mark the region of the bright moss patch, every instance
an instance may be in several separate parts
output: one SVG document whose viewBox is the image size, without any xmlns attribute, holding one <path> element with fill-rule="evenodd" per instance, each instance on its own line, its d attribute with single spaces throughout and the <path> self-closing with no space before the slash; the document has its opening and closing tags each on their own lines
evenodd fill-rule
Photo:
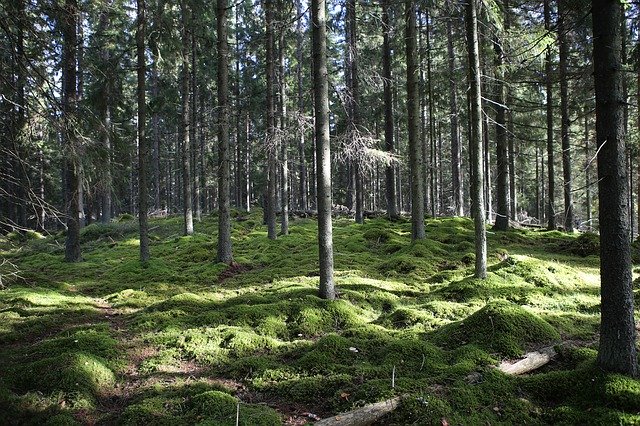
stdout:
<svg viewBox="0 0 640 426">
<path fill-rule="evenodd" d="M 505 356 L 517 356 L 522 354 L 526 347 L 552 343 L 559 341 L 560 335 L 552 326 L 536 315 L 513 303 L 497 301 L 489 304 L 464 320 L 447 325 L 438 330 L 433 337 L 435 343 L 448 347 L 452 347 L 472 343 Z"/>
</svg>

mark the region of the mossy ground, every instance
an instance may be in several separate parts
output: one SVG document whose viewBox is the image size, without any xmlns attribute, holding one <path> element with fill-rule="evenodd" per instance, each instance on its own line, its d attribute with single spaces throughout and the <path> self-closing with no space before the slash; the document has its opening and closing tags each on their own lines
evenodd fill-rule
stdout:
<svg viewBox="0 0 640 426">
<path fill-rule="evenodd" d="M 466 218 L 428 219 L 427 240 L 410 244 L 410 222 L 375 219 L 359 226 L 346 219 L 334 220 L 336 281 L 341 296 L 334 302 L 318 298 L 316 223 L 309 219 L 292 220 L 291 235 L 268 241 L 260 212 L 234 212 L 233 239 L 235 262 L 232 267 L 215 263 L 217 222 L 214 215 L 196 224 L 196 235 L 183 238 L 181 218 L 151 220 L 151 261 L 142 266 L 138 260 L 137 228 L 131 219 L 85 227 L 82 232 L 84 262 L 64 264 L 62 235 L 39 238 L 6 238 L 0 242 L 0 255 L 19 268 L 19 276 L 6 276 L 0 298 L 0 424 L 235 424 L 237 409 L 241 425 L 300 423 L 305 412 L 324 416 L 399 394 L 409 397 L 383 424 L 454 424 L 640 424 L 640 381 L 601 373 L 594 366 L 599 310 L 597 240 L 554 232 L 520 230 L 489 234 L 490 269 L 487 281 L 473 280 L 473 223 Z M 493 368 L 502 358 L 516 357 L 527 350 L 569 340 L 577 348 L 564 351 L 557 362 L 527 377 L 508 377 Z"/>
</svg>

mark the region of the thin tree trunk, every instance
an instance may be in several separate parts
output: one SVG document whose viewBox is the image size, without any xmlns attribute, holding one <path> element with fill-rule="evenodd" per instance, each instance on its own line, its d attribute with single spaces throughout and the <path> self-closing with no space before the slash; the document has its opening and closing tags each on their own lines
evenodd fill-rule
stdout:
<svg viewBox="0 0 640 426">
<path fill-rule="evenodd" d="M 423 170 L 424 164 L 423 151 L 420 141 L 420 113 L 418 97 L 419 93 L 418 82 L 418 71 L 415 57 L 417 52 L 416 6 L 413 0 L 405 0 L 405 15 L 406 29 L 405 33 L 407 72 L 406 82 L 407 92 L 407 117 L 409 152 L 409 165 L 411 176 L 411 202 L 412 224 L 412 241 L 425 239 L 424 210 L 424 187 Z"/>
<path fill-rule="evenodd" d="M 586 228 L 590 232 L 592 228 L 592 211 L 591 206 L 592 202 L 591 191 L 591 183 L 590 162 L 591 164 L 589 141 L 590 137 L 589 132 L 588 109 L 585 105 L 584 112 L 584 135 L 585 167 L 585 176 L 586 198 L 585 200 Z"/>
<path fill-rule="evenodd" d="M 359 105 L 360 101 L 359 80 L 358 68 L 357 25 L 357 4 L 356 0 L 347 0 L 347 23 L 349 36 L 347 45 L 350 67 L 349 66 L 350 80 L 350 103 L 351 125 L 349 131 L 351 139 L 350 143 L 354 145 L 355 139 L 359 137 L 360 127 L 360 118 Z M 356 152 L 356 158 L 352 163 L 355 188 L 355 222 L 361 224 L 364 222 L 364 213 L 363 172 L 361 162 L 360 153 Z M 361 149 L 356 145 L 357 150 Z"/>
<path fill-rule="evenodd" d="M 190 112 L 190 74 L 189 70 L 190 64 L 190 35 L 191 21 L 190 12 L 187 5 L 187 0 L 181 0 L 182 26 L 182 94 L 182 140 L 183 144 L 182 148 L 183 172 L 182 180 L 183 198 L 184 235 L 192 235 L 194 231 L 193 224 L 192 189 L 191 176 L 191 150 L 190 135 L 191 131 Z"/>
<path fill-rule="evenodd" d="M 280 109 L 279 113 L 280 117 L 280 127 L 282 138 L 280 147 L 281 159 L 281 235 L 289 235 L 289 202 L 290 198 L 289 187 L 288 145 L 287 124 L 285 65 L 285 48 L 286 48 L 284 35 L 285 29 L 281 28 L 279 36 L 279 87 Z M 280 7 L 282 8 L 283 3 L 279 2 Z M 280 10 L 281 14 L 284 11 Z"/>
<path fill-rule="evenodd" d="M 76 84 L 76 46 L 77 42 L 76 31 L 76 22 L 78 14 L 77 0 L 65 0 L 64 12 L 62 20 L 63 48 L 63 114 L 65 121 L 64 141 L 65 147 L 64 165 L 65 185 L 66 222 L 67 230 L 65 242 L 65 262 L 76 262 L 81 261 L 80 240 L 79 232 L 80 228 L 78 215 L 79 209 L 79 196 L 78 192 L 79 182 L 77 171 L 78 163 L 77 142 L 74 130 L 76 126 L 76 105 L 77 101 Z"/>
<path fill-rule="evenodd" d="M 548 46 L 546 50 L 545 65 L 546 101 L 547 137 L 547 150 L 548 184 L 547 207 L 547 216 L 548 222 L 547 227 L 550 231 L 556 228 L 555 213 L 555 182 L 553 142 L 553 99 L 552 94 L 553 86 L 551 46 Z M 544 0 L 544 14 L 545 30 L 551 32 L 551 21 L 550 0 Z"/>
<path fill-rule="evenodd" d="M 267 120 L 266 124 L 267 128 L 267 178 L 266 205 L 265 220 L 267 225 L 268 239 L 277 239 L 276 222 L 276 176 L 277 172 L 276 157 L 277 148 L 275 130 L 275 99 L 274 86 L 275 70 L 274 61 L 273 10 L 273 0 L 265 0 L 266 28 L 266 83 Z"/>
<path fill-rule="evenodd" d="M 467 0 L 465 11 L 465 24 L 466 28 L 469 66 L 471 131 L 470 143 L 471 151 L 471 169 L 472 173 L 471 188 L 473 203 L 473 214 L 475 230 L 475 278 L 486 279 L 487 255 L 484 203 L 483 191 L 484 183 L 483 169 L 482 114 L 481 107 L 482 103 L 480 69 L 479 50 L 477 27 L 477 19 L 476 0 Z"/>
<path fill-rule="evenodd" d="M 447 47 L 449 80 L 449 106 L 450 122 L 451 144 L 451 167 L 454 215 L 459 216 L 464 216 L 464 209 L 462 179 L 461 149 L 460 138 L 460 133 L 458 119 L 458 107 L 455 66 L 455 55 L 454 50 L 451 18 L 446 20 L 447 36 Z M 449 2 L 449 10 L 451 11 L 451 3 Z"/>
<path fill-rule="evenodd" d="M 569 55 L 565 22 L 566 14 L 563 1 L 558 1 L 558 23 L 557 27 L 559 47 L 559 70 L 561 110 L 561 131 L 562 153 L 563 175 L 564 182 L 563 186 L 564 202 L 564 227 L 566 232 L 573 232 L 574 226 L 574 216 L 573 209 L 571 159 L 569 129 L 570 122 L 569 115 L 568 83 L 567 70 L 568 55 Z"/>
<path fill-rule="evenodd" d="M 299 203 L 300 210 L 305 211 L 309 208 L 307 193 L 307 187 L 305 149 L 305 134 L 306 130 L 302 123 L 305 106 L 304 103 L 303 68 L 303 47 L 304 37 L 303 20 L 298 18 L 296 32 L 297 37 L 296 42 L 296 55 L 297 65 L 296 72 L 297 80 L 298 100 L 299 132 L 298 138 L 299 184 L 299 190 L 300 194 Z M 302 16 L 302 5 L 301 0 L 296 0 L 296 16 Z"/>
<path fill-rule="evenodd" d="M 333 248 L 331 211 L 332 207 L 331 182 L 331 166 L 329 120 L 327 56 L 326 23 L 326 5 L 325 0 L 311 0 L 312 26 L 313 72 L 315 114 L 315 135 L 318 166 L 317 193 L 319 258 L 319 294 L 321 298 L 332 300 L 336 298 L 336 294 L 333 276 Z"/>
<path fill-rule="evenodd" d="M 199 155 L 199 141 L 197 137 L 198 90 L 199 86 L 198 84 L 197 61 L 197 49 L 196 36 L 193 28 L 190 32 L 191 38 L 191 110 L 191 114 L 190 137 L 192 145 L 192 152 L 193 188 L 193 204 L 194 202 L 196 220 L 201 223 L 202 217 L 201 192 L 201 187 L 199 163 L 198 159 Z"/>
<path fill-rule="evenodd" d="M 510 212 L 509 211 L 509 165 L 507 135 L 505 95 L 506 90 L 504 66 L 504 52 L 502 46 L 503 40 L 498 38 L 493 44 L 495 55 L 494 65 L 496 74 L 495 79 L 495 108 L 496 114 L 495 118 L 497 175 L 496 178 L 496 215 L 493 230 L 506 231 L 509 227 Z"/>
<path fill-rule="evenodd" d="M 218 58 L 218 74 L 217 78 L 219 119 L 218 134 L 218 193 L 219 200 L 218 241 L 217 260 L 228 264 L 232 262 L 231 230 L 230 217 L 230 207 L 229 132 L 228 77 L 228 63 L 227 18 L 226 13 L 228 0 L 217 0 L 217 36 Z"/>
<path fill-rule="evenodd" d="M 395 155 L 394 139 L 394 135 L 392 77 L 391 36 L 391 29 L 389 16 L 390 0 L 382 0 L 382 18 L 383 40 L 383 80 L 384 102 L 385 150 L 391 155 Z M 397 206 L 395 166 L 392 162 L 385 166 L 385 189 L 387 214 L 390 220 L 395 220 L 399 218 Z"/>
<path fill-rule="evenodd" d="M 429 163 L 430 197 L 431 216 L 436 218 L 437 214 L 438 195 L 437 190 L 438 185 L 437 176 L 437 157 L 435 131 L 436 133 L 434 104 L 435 104 L 432 81 L 432 68 L 431 45 L 431 38 L 430 34 L 431 30 L 430 23 L 429 9 L 426 7 L 426 44 L 427 66 L 427 80 L 428 98 L 429 120 L 429 135 L 430 159 Z"/>
<path fill-rule="evenodd" d="M 593 21 L 593 55 L 596 101 L 596 126 L 598 153 L 597 158 L 598 167 L 600 246 L 601 304 L 600 338 L 597 362 L 599 366 L 605 370 L 636 376 L 638 372 L 630 248 L 627 181 L 625 163 L 624 120 L 623 102 L 621 86 L 622 81 L 620 16 L 622 12 L 622 4 L 616 1 L 604 0 L 593 0 L 592 5 Z"/>
<path fill-rule="evenodd" d="M 146 114 L 145 75 L 146 71 L 145 54 L 145 0 L 137 0 L 137 28 L 136 32 L 137 68 L 138 140 L 139 151 L 138 152 L 138 201 L 140 236 L 140 258 L 141 262 L 147 262 L 150 256 L 149 249 L 148 224 L 148 188 L 147 179 L 148 143 L 146 135 Z"/>
</svg>

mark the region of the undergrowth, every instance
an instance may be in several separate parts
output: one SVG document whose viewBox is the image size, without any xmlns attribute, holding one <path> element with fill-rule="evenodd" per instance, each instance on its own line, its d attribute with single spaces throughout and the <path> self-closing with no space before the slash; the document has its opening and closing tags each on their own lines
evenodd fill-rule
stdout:
<svg viewBox="0 0 640 426">
<path fill-rule="evenodd" d="M 360 226 L 347 219 L 334 220 L 335 269 L 339 300 L 328 301 L 318 298 L 316 222 L 310 219 L 293 219 L 290 235 L 268 240 L 259 212 L 234 212 L 232 237 L 235 265 L 216 264 L 216 217 L 205 217 L 192 237 L 181 236 L 181 217 L 151 220 L 151 262 L 139 265 L 136 221 L 126 216 L 107 225 L 91 224 L 82 230 L 83 263 L 63 263 L 64 235 L 10 235 L 0 241 L 0 255 L 18 269 L 0 293 L 0 424 L 229 424 L 260 425 L 301 422 L 302 412 L 325 416 L 398 395 L 405 395 L 402 405 L 380 424 L 577 424 L 640 424 L 640 381 L 602 373 L 595 368 L 595 342 L 599 317 L 598 237 L 529 230 L 489 233 L 490 266 L 487 280 L 473 279 L 473 222 L 463 218 L 428 219 L 426 240 L 410 243 L 410 222 L 373 219 Z M 501 360 L 569 340 L 573 348 L 562 352 L 558 361 L 526 377 L 509 377 L 494 368 Z"/>
</svg>

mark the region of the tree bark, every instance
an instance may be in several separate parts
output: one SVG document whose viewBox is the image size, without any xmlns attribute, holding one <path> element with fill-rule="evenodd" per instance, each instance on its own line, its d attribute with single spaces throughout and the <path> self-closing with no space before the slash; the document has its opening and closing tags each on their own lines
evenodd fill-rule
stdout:
<svg viewBox="0 0 640 426">
<path fill-rule="evenodd" d="M 480 69 L 479 50 L 477 27 L 477 15 L 476 0 L 467 0 L 465 8 L 465 22 L 467 37 L 468 60 L 469 66 L 471 133 L 470 147 L 471 151 L 471 169 L 472 173 L 471 186 L 473 213 L 475 232 L 475 278 L 486 279 L 487 257 L 485 218 L 483 189 L 484 185 L 483 167 L 482 114 L 481 107 L 482 103 Z"/>
<path fill-rule="evenodd" d="M 553 85 L 551 47 L 550 45 L 546 47 L 545 66 L 546 103 L 547 139 L 547 150 L 548 184 L 547 207 L 547 216 L 548 222 L 547 227 L 550 231 L 556 228 L 555 213 L 555 182 L 553 142 L 553 97 L 552 95 Z M 551 32 L 551 19 L 550 0 L 544 0 L 544 13 L 545 31 Z"/>
<path fill-rule="evenodd" d="M 138 157 L 138 203 L 140 235 L 140 258 L 141 262 L 147 262 L 150 256 L 149 249 L 148 224 L 148 188 L 147 177 L 148 143 L 146 135 L 146 105 L 145 82 L 146 65 L 145 58 L 145 0 L 137 0 L 137 24 L 136 37 L 137 59 L 137 86 L 138 126 L 138 144 L 139 148 Z"/>
<path fill-rule="evenodd" d="M 496 179 L 496 215 L 493 229 L 499 231 L 506 231 L 509 227 L 510 212 L 509 211 L 509 165 L 507 135 L 506 120 L 507 109 L 505 104 L 506 98 L 505 94 L 506 90 L 504 66 L 504 53 L 502 45 L 503 41 L 497 34 L 493 44 L 495 56 L 494 64 L 495 68 L 495 103 L 494 105 L 496 113 L 495 118 L 497 174 Z"/>
<path fill-rule="evenodd" d="M 276 178 L 277 170 L 276 157 L 277 147 L 275 131 L 275 101 L 274 84 L 275 72 L 273 24 L 273 0 L 265 0 L 266 28 L 266 78 L 267 128 L 267 135 L 266 139 L 267 147 L 267 176 L 266 205 L 265 220 L 267 225 L 268 239 L 277 239 L 276 222 Z"/>
<path fill-rule="evenodd" d="M 610 0 L 592 0 L 593 26 L 593 55 L 596 101 L 596 128 L 598 152 L 597 158 L 598 170 L 600 242 L 601 308 L 600 339 L 597 362 L 604 370 L 636 376 L 638 372 L 631 265 L 629 229 L 628 192 L 625 159 L 624 122 L 622 83 L 620 16 L 622 12 L 622 3 Z"/>
<path fill-rule="evenodd" d="M 183 174 L 182 178 L 183 198 L 184 235 L 192 235 L 194 231 L 193 224 L 192 189 L 191 176 L 191 157 L 190 128 L 191 124 L 190 119 L 190 74 L 189 70 L 190 64 L 190 35 L 191 21 L 190 12 L 187 4 L 187 0 L 181 0 L 182 26 L 182 101 L 182 140 L 183 144 L 182 149 Z"/>
<path fill-rule="evenodd" d="M 447 48 L 449 79 L 449 104 L 451 143 L 451 167 L 454 215 L 459 216 L 464 216 L 464 209 L 462 179 L 461 148 L 460 141 L 460 134 L 458 116 L 458 105 L 455 66 L 455 57 L 453 41 L 453 35 L 451 19 L 447 19 L 446 25 L 447 31 Z M 449 10 L 452 11 L 451 2 L 448 2 Z"/>
<path fill-rule="evenodd" d="M 420 113 L 418 97 L 419 93 L 418 82 L 418 70 L 416 62 L 417 38 L 416 15 L 416 8 L 414 0 L 405 0 L 405 17 L 406 27 L 405 32 L 407 72 L 406 82 L 407 92 L 407 113 L 409 156 L 409 165 L 411 176 L 411 202 L 412 224 L 412 241 L 425 239 L 424 210 L 424 161 L 420 135 Z"/>
<path fill-rule="evenodd" d="M 66 218 L 67 232 L 65 242 L 65 262 L 77 262 L 82 260 L 80 248 L 79 221 L 78 215 L 79 209 L 79 196 L 78 192 L 79 182 L 77 171 L 78 159 L 77 155 L 76 120 L 76 105 L 77 101 L 76 82 L 76 47 L 77 41 L 76 28 L 78 9 L 76 0 L 66 0 L 62 19 L 63 51 L 62 71 L 63 75 L 63 113 L 65 125 L 64 135 L 65 151 L 64 161 Z"/>
<path fill-rule="evenodd" d="M 279 87 L 280 109 L 279 113 L 280 117 L 280 129 L 282 137 L 280 148 L 281 160 L 281 229 L 280 233 L 283 235 L 289 235 L 289 203 L 290 199 L 289 182 L 288 146 L 287 123 L 285 65 L 285 28 L 281 27 L 279 37 Z M 283 2 L 279 1 L 280 11 L 280 17 L 284 20 Z"/>
<path fill-rule="evenodd" d="M 218 132 L 218 200 L 219 213 L 218 224 L 218 241 L 217 260 L 228 264 L 232 262 L 231 228 L 230 219 L 230 175 L 229 164 L 230 160 L 229 151 L 229 116 L 228 93 L 228 62 L 227 19 L 226 13 L 228 0 L 217 0 L 217 37 L 218 59 L 218 74 L 217 78 L 219 119 Z"/>
<path fill-rule="evenodd" d="M 305 107 L 304 102 L 303 67 L 303 41 L 304 37 L 303 20 L 300 18 L 297 21 L 296 33 L 297 37 L 296 42 L 296 56 L 297 64 L 296 68 L 298 99 L 298 114 L 300 122 L 299 125 L 298 145 L 299 177 L 299 191 L 300 195 L 299 202 L 299 206 L 300 210 L 305 211 L 309 208 L 307 193 L 307 174 L 305 154 L 305 134 L 306 130 L 302 123 L 303 116 Z M 296 16 L 301 17 L 302 13 L 302 5 L 301 0 L 296 0 Z"/>
<path fill-rule="evenodd" d="M 382 19 L 383 41 L 383 80 L 384 104 L 385 150 L 392 155 L 395 154 L 394 139 L 393 100 L 392 83 L 393 85 L 392 72 L 391 41 L 391 28 L 389 16 L 390 0 L 382 0 Z M 387 215 L 390 220 L 395 220 L 399 218 L 397 206 L 396 186 L 395 165 L 391 163 L 385 166 L 385 190 Z"/>
<path fill-rule="evenodd" d="M 353 147 L 357 142 L 360 130 L 360 116 L 359 107 L 360 99 L 358 65 L 357 28 L 357 4 L 356 0 L 347 0 L 346 22 L 348 34 L 347 41 L 347 46 L 348 68 L 347 73 L 351 75 L 348 80 L 349 86 L 349 107 L 347 111 L 350 115 L 349 119 L 350 123 L 348 131 L 351 143 Z M 364 222 L 364 212 L 363 173 L 360 152 L 356 152 L 355 160 L 350 164 L 353 168 L 355 191 L 355 222 L 361 224 Z M 360 146 L 355 146 L 355 150 L 360 150 Z"/>
<path fill-rule="evenodd" d="M 332 222 L 331 166 L 329 120 L 327 52 L 326 29 L 326 0 L 311 0 L 312 24 L 313 78 L 315 113 L 315 133 L 317 164 L 317 199 L 318 221 L 319 263 L 319 294 L 321 298 L 332 300 L 336 298 L 336 294 L 333 276 L 333 255 Z"/>
<path fill-rule="evenodd" d="M 558 1 L 558 23 L 557 27 L 559 48 L 559 70 L 561 110 L 561 133 L 562 153 L 563 175 L 564 182 L 563 186 L 564 202 L 564 227 L 566 232 L 573 232 L 574 228 L 574 219 L 572 189 L 571 155 L 570 147 L 569 126 L 570 125 L 569 112 L 567 64 L 569 53 L 567 39 L 567 28 L 565 24 L 566 12 L 563 1 Z"/>
</svg>

